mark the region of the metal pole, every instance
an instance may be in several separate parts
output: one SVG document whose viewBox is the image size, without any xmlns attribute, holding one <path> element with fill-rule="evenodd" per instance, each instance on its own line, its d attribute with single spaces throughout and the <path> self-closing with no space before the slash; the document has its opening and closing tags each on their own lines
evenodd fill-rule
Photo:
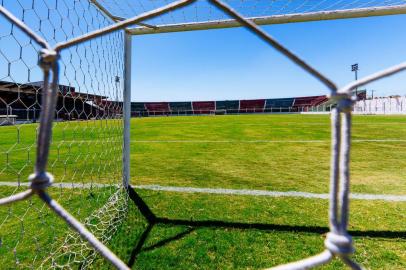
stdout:
<svg viewBox="0 0 406 270">
<path fill-rule="evenodd" d="M 123 157 L 123 186 L 128 188 L 130 179 L 130 143 L 131 109 L 131 58 L 132 36 L 125 32 L 124 37 L 124 102 L 123 100 L 124 108 L 124 126 Z"/>
<path fill-rule="evenodd" d="M 402 14 L 406 14 L 406 5 L 404 4 L 394 6 L 374 7 L 339 10 L 332 10 L 301 13 L 277 15 L 258 17 L 249 17 L 248 19 L 258 25 L 268 25 L 317 21 L 328 20 L 345 19 L 366 17 L 392 15 Z M 241 23 L 234 19 L 227 19 L 223 20 L 216 20 L 199 22 L 166 24 L 143 27 L 137 27 L 129 29 L 130 33 L 134 35 L 150 34 L 176 32 L 202 30 L 237 27 L 241 27 Z"/>
<path fill-rule="evenodd" d="M 358 63 L 356 63 L 352 65 L 351 66 L 352 71 L 355 73 L 355 81 L 359 80 L 358 79 L 358 70 L 359 68 Z M 358 87 L 356 87 L 355 90 L 355 96 L 357 100 L 358 97 Z"/>
<path fill-rule="evenodd" d="M 359 69 L 355 70 L 355 81 L 359 80 L 358 79 L 358 70 Z M 355 90 L 355 94 L 358 101 L 358 86 Z"/>
</svg>

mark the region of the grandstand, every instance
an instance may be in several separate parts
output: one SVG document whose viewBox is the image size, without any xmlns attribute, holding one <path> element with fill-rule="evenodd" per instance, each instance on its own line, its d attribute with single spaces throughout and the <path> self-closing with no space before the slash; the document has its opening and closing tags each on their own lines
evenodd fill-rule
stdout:
<svg viewBox="0 0 406 270">
<path fill-rule="evenodd" d="M 155 116 L 156 115 L 164 115 L 169 113 L 170 111 L 168 102 L 151 102 L 149 103 L 145 103 L 145 107 L 148 112 L 153 112 Z"/>
<path fill-rule="evenodd" d="M 192 103 L 190 102 L 170 102 L 169 104 L 171 112 L 179 114 L 191 114 L 193 110 L 192 109 Z"/>
<path fill-rule="evenodd" d="M 223 111 L 231 113 L 238 113 L 240 102 L 239 100 L 225 100 L 223 101 L 216 101 L 216 110 L 219 111 Z"/>
<path fill-rule="evenodd" d="M 132 115 L 133 117 L 138 116 L 147 116 L 147 109 L 145 107 L 145 103 L 141 102 L 132 102 L 131 105 L 131 109 Z"/>
<path fill-rule="evenodd" d="M 267 113 L 287 113 L 321 111 L 328 111 L 336 104 L 329 102 L 327 95 L 320 95 L 318 96 L 313 96 L 286 98 L 266 99 L 223 100 L 217 101 L 189 101 L 167 102 L 131 102 L 132 117 L 172 115 L 196 115 L 219 114 Z M 63 85 L 59 85 L 59 90 L 56 116 L 58 120 L 70 120 L 96 118 L 102 118 L 106 115 L 111 114 L 120 114 L 120 102 L 110 100 L 105 96 L 77 92 L 74 87 Z M 12 116 L 16 118 L 18 122 L 36 122 L 39 117 L 41 105 L 41 96 L 42 82 L 22 83 L 17 83 L 4 81 L 0 81 L 0 116 Z M 366 90 L 361 90 L 357 92 L 358 100 L 362 100 L 366 99 Z"/>
<path fill-rule="evenodd" d="M 320 95 L 316 96 L 311 96 L 284 98 L 266 99 L 223 100 L 217 101 L 189 101 L 167 102 L 132 102 L 132 116 L 148 116 L 171 115 L 196 115 L 219 114 L 233 114 L 256 113 L 291 113 L 310 112 L 321 111 L 328 112 L 335 106 L 334 102 L 330 101 L 326 95 Z M 353 94 L 357 96 L 357 100 L 366 100 L 366 90 L 359 90 Z"/>
<path fill-rule="evenodd" d="M 253 100 L 240 100 L 240 105 L 239 109 L 240 113 L 253 113 L 262 112 L 264 111 L 265 103 L 265 99 L 257 99 Z"/>
<path fill-rule="evenodd" d="M 296 110 L 304 112 L 308 111 L 311 107 L 322 105 L 324 103 L 328 101 L 328 100 L 327 96 L 311 96 L 307 97 L 300 97 L 294 98 L 293 105 L 293 106 Z"/>
<path fill-rule="evenodd" d="M 283 112 L 287 113 L 300 112 L 306 112 L 311 110 L 311 107 L 319 106 L 328 101 L 328 97 L 324 95 L 322 96 L 315 96 L 291 98 L 263 99 L 226 100 L 214 101 L 198 101 L 164 102 L 132 102 L 132 116 L 138 116 L 173 115 L 193 115 L 216 114 L 232 114 L 255 113 L 278 113 Z"/>
<path fill-rule="evenodd" d="M 215 101 L 193 101 L 192 104 L 192 108 L 193 114 L 209 114 L 214 111 L 216 110 L 216 108 Z"/>
<path fill-rule="evenodd" d="M 283 112 L 290 112 L 293 106 L 294 100 L 296 99 L 292 98 L 281 98 L 279 99 L 267 99 L 265 103 L 265 111 L 268 112 L 272 112 L 276 111 Z"/>
<path fill-rule="evenodd" d="M 104 96 L 77 92 L 74 87 L 63 85 L 58 85 L 59 89 L 56 112 L 56 118 L 59 120 L 70 120 L 95 118 L 99 119 L 103 118 L 107 115 L 120 114 L 121 110 L 118 102 L 110 101 Z M 16 118 L 17 123 L 29 121 L 30 122 L 36 122 L 39 117 L 41 106 L 42 89 L 43 81 L 21 84 L 13 82 L 0 81 L 0 116 L 12 116 Z"/>
</svg>

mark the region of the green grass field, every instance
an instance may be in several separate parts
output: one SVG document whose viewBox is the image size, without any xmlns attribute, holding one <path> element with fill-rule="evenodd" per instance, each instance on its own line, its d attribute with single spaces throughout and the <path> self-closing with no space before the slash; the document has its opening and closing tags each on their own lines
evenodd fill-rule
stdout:
<svg viewBox="0 0 406 270">
<path fill-rule="evenodd" d="M 236 116 L 163 117 L 132 119 L 131 164 L 132 185 L 154 185 L 184 187 L 244 189 L 327 193 L 329 184 L 330 138 L 329 116 L 324 115 L 242 115 Z M 257 197 L 253 196 L 167 192 L 136 189 L 138 193 L 155 215 L 170 221 L 149 226 L 131 200 L 129 213 L 109 243 L 110 248 L 135 269 L 255 269 L 268 267 L 313 255 L 323 250 L 324 233 L 328 230 L 327 208 L 329 201 L 318 199 Z M 351 191 L 356 193 L 406 195 L 406 116 L 354 116 L 351 161 Z M 57 182 L 94 183 L 119 183 L 121 179 L 121 120 L 72 122 L 55 124 L 49 167 Z M 354 238 L 357 251 L 354 258 L 369 269 L 406 269 L 406 202 L 352 200 L 349 229 Z M 64 241 L 67 227 L 36 199 L 0 209 L 0 269 L 37 267 L 50 250 Z M 36 125 L 0 127 L 0 182 L 25 182 L 34 162 Z M 103 205 L 112 191 L 102 188 L 91 190 L 52 188 L 50 192 L 77 217 L 84 219 Z M 18 187 L 0 186 L 1 197 L 15 193 Z M 342 263 L 337 260 L 321 269 L 344 269 Z M 101 259 L 94 263 L 94 269 L 109 267 Z M 64 259 L 73 262 L 74 258 Z"/>
</svg>

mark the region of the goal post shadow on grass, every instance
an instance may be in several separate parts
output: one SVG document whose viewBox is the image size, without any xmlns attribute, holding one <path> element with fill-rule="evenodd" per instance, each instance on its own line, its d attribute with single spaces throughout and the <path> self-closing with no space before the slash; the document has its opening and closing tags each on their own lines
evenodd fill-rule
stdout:
<svg viewBox="0 0 406 270">
<path fill-rule="evenodd" d="M 325 264 L 337 257 L 354 270 L 363 268 L 350 258 L 355 251 L 353 247 L 352 239 L 347 230 L 348 223 L 349 193 L 349 175 L 351 124 L 351 111 L 354 100 L 351 95 L 353 89 L 399 72 L 406 69 L 406 63 L 392 67 L 354 82 L 342 88 L 338 89 L 334 83 L 299 57 L 286 48 L 256 25 L 254 21 L 246 19 L 236 11 L 220 0 L 207 0 L 212 4 L 274 48 L 321 82 L 330 90 L 330 98 L 336 100 L 338 106 L 331 111 L 332 145 L 329 220 L 330 225 L 325 242 L 325 251 L 317 255 L 297 262 L 276 267 L 273 269 L 305 269 Z M 118 269 L 128 269 L 128 266 L 99 240 L 80 222 L 48 195 L 47 188 L 52 185 L 53 176 L 47 172 L 47 166 L 58 90 L 59 68 L 58 63 L 61 51 L 101 36 L 120 30 L 125 30 L 129 26 L 142 23 L 143 21 L 191 4 L 197 0 L 178 0 L 167 5 L 131 18 L 123 20 L 116 18 L 114 24 L 106 27 L 60 43 L 53 47 L 45 40 L 2 6 L 0 6 L 0 13 L 15 26 L 21 30 L 41 48 L 39 65 L 43 73 L 43 81 L 42 110 L 37 145 L 37 153 L 34 173 L 30 177 L 31 184 L 29 190 L 4 198 L 0 199 L 0 205 L 4 205 L 14 203 L 36 195 L 50 207 L 53 212 L 61 218 L 102 256 Z M 141 205 L 141 213 L 153 222 L 148 226 L 141 239 L 146 239 L 154 224 L 160 223 L 178 225 L 199 226 L 242 227 L 246 226 L 249 228 L 253 226 L 240 223 L 231 223 L 219 221 L 191 221 L 173 220 L 156 217 L 129 186 L 129 158 L 130 90 L 130 73 L 131 57 L 126 57 L 125 62 L 126 69 L 125 82 L 124 118 L 123 189 Z M 131 56 L 129 43 L 132 42 L 128 31 L 125 35 L 126 56 Z"/>
<path fill-rule="evenodd" d="M 128 260 L 127 265 L 133 267 L 139 254 L 162 247 L 174 241 L 180 240 L 199 228 L 227 229 L 268 231 L 289 232 L 308 233 L 320 235 L 326 235 L 329 231 L 329 227 L 317 226 L 293 225 L 289 225 L 266 223 L 261 223 L 225 221 L 217 219 L 206 219 L 202 220 L 196 219 L 178 219 L 159 216 L 156 215 L 133 187 L 129 185 L 128 190 L 129 197 L 146 221 L 147 225 L 140 235 L 139 239 L 137 240 Z M 186 227 L 185 230 L 168 238 L 161 239 L 156 243 L 145 247 L 145 244 L 152 230 L 157 225 L 164 225 Z M 352 236 L 359 237 L 381 238 L 390 239 L 402 239 L 406 240 L 406 231 L 369 230 L 350 230 L 349 232 Z"/>
</svg>

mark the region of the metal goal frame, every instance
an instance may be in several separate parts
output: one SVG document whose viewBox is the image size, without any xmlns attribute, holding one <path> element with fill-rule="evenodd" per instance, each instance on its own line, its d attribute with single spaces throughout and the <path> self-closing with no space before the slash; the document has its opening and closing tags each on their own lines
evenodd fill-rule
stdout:
<svg viewBox="0 0 406 270">
<path fill-rule="evenodd" d="M 198 22 L 192 23 L 160 25 L 151 25 L 144 21 L 192 4 L 199 0 L 178 0 L 153 10 L 145 12 L 128 19 L 113 14 L 97 0 L 88 0 L 94 5 L 107 17 L 114 21 L 111 25 L 51 46 L 48 42 L 2 6 L 0 6 L 0 13 L 42 48 L 39 54 L 39 65 L 42 70 L 44 80 L 43 93 L 43 106 L 37 145 L 37 154 L 34 172 L 30 177 L 30 188 L 26 191 L 4 198 L 0 198 L 0 205 L 10 204 L 33 196 L 37 196 L 68 224 L 101 255 L 118 269 L 128 269 L 127 265 L 112 252 L 83 225 L 57 202 L 49 196 L 46 190 L 53 183 L 53 177 L 47 170 L 48 159 L 58 84 L 59 69 L 58 60 L 61 52 L 66 49 L 118 30 L 124 30 L 124 109 L 123 176 L 122 184 L 124 188 L 130 186 L 130 133 L 131 101 L 131 51 L 132 35 L 138 35 L 238 27 L 245 27 L 269 45 L 277 50 L 318 80 L 330 90 L 330 98 L 337 101 L 338 106 L 331 111 L 331 121 L 332 137 L 329 220 L 330 224 L 330 230 L 325 241 L 325 251 L 312 257 L 296 262 L 276 267 L 272 269 L 307 269 L 328 263 L 336 256 L 353 269 L 363 269 L 349 257 L 354 253 L 351 236 L 347 233 L 348 218 L 350 177 L 349 173 L 351 134 L 351 110 L 354 101 L 351 94 L 356 88 L 397 73 L 406 69 L 406 62 L 397 65 L 360 79 L 341 88 L 304 60 L 284 46 L 257 25 L 265 25 L 339 19 L 406 14 L 406 4 L 383 7 L 373 7 L 267 16 L 263 17 L 245 17 L 221 0 L 209 0 L 207 1 L 232 18 L 227 20 Z"/>
</svg>

